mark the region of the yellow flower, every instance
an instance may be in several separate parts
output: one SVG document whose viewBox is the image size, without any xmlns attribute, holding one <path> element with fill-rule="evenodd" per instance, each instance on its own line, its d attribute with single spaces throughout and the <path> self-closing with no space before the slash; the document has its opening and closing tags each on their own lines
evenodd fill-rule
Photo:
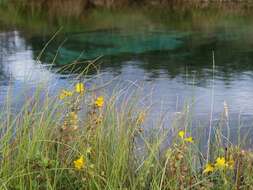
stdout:
<svg viewBox="0 0 253 190">
<path fill-rule="evenodd" d="M 188 137 L 183 140 L 186 142 L 193 143 L 194 142 L 192 137 Z"/>
<path fill-rule="evenodd" d="M 85 90 L 84 84 L 82 83 L 77 83 L 75 86 L 75 91 L 78 93 L 83 94 Z"/>
<path fill-rule="evenodd" d="M 226 166 L 226 162 L 224 157 L 218 157 L 216 160 L 215 167 L 218 169 L 222 169 Z"/>
<path fill-rule="evenodd" d="M 65 96 L 64 94 L 60 94 L 59 97 L 60 100 L 62 100 L 66 97 Z"/>
<path fill-rule="evenodd" d="M 214 167 L 210 164 L 206 164 L 205 168 L 203 172 L 205 175 L 205 173 L 209 173 L 214 171 Z"/>
<path fill-rule="evenodd" d="M 74 165 L 77 170 L 80 170 L 84 168 L 85 164 L 84 158 L 82 155 L 80 158 L 74 161 Z"/>
<path fill-rule="evenodd" d="M 59 96 L 59 99 L 63 100 L 65 97 L 69 97 L 73 95 L 74 94 L 70 91 L 66 90 L 62 90 Z"/>
<path fill-rule="evenodd" d="M 101 96 L 99 96 L 95 101 L 95 105 L 100 108 L 103 107 L 104 103 L 104 98 Z"/>
<path fill-rule="evenodd" d="M 178 136 L 179 134 L 179 138 L 180 137 L 183 139 L 185 135 L 185 132 L 183 131 L 179 131 Z"/>
</svg>

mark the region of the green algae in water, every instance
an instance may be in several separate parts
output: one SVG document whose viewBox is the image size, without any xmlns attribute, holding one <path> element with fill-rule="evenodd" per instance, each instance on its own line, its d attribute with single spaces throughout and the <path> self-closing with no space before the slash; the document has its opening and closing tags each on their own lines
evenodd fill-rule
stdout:
<svg viewBox="0 0 253 190">
<path fill-rule="evenodd" d="M 167 50 L 172 50 L 180 47 L 183 43 L 181 39 L 183 37 L 187 34 L 181 33 L 177 34 L 170 32 L 171 33 L 155 32 L 144 32 L 129 33 L 114 31 L 106 30 L 108 31 L 102 31 L 88 32 L 71 35 L 67 39 L 64 45 L 59 48 L 56 63 L 59 65 L 64 65 L 72 62 L 77 59 L 82 60 L 91 60 L 101 56 L 116 56 L 122 54 L 140 54 L 148 52 L 162 51 Z M 51 57 L 53 60 L 54 53 L 50 52 L 45 52 L 46 57 Z"/>
</svg>

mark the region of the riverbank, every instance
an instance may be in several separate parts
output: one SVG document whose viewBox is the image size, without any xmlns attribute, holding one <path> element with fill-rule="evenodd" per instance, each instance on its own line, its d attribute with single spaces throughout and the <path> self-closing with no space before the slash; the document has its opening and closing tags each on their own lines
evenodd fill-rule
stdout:
<svg viewBox="0 0 253 190">
<path fill-rule="evenodd" d="M 17 29 L 23 31 L 23 35 L 36 34 L 50 36 L 61 28 L 63 29 L 61 33 L 76 32 L 84 32 L 84 28 L 89 31 L 96 30 L 103 30 L 106 28 L 112 28 L 122 30 L 128 29 L 129 30 L 136 30 L 140 24 L 148 27 L 175 28 L 184 31 L 191 31 L 194 29 L 201 31 L 214 31 L 216 25 L 226 25 L 227 22 L 235 21 L 239 22 L 244 21 L 251 23 L 252 13 L 251 9 L 241 8 L 238 5 L 236 8 L 228 6 L 211 6 L 207 8 L 186 8 L 180 7 L 174 9 L 160 6 L 148 7 L 145 6 L 141 8 L 135 6 L 130 8 L 128 7 L 117 9 L 98 8 L 88 9 L 83 12 L 74 11 L 74 15 L 70 13 L 71 9 L 65 11 L 62 8 L 55 11 L 53 7 L 52 10 L 43 11 L 43 9 L 38 10 L 34 8 L 32 10 L 21 8 L 9 4 L 4 6 L 0 6 L 0 31 L 2 29 L 10 28 L 10 30 Z M 61 13 L 56 11 L 62 11 Z"/>
<path fill-rule="evenodd" d="M 242 1 L 238 0 L 220 1 L 221 0 L 212 1 L 206 0 L 208 1 L 196 0 L 191 1 L 181 0 L 154 0 L 150 1 L 144 0 L 140 1 L 132 0 L 77 0 L 73 2 L 72 0 L 42 0 L 38 1 L 22 0 L 15 0 L 9 1 L 7 0 L 0 3 L 1 7 L 9 9 L 15 9 L 15 11 L 25 14 L 37 15 L 43 12 L 47 12 L 48 17 L 62 16 L 67 17 L 79 17 L 88 13 L 90 9 L 99 8 L 114 9 L 119 10 L 123 8 L 136 8 L 140 9 L 161 8 L 165 8 L 169 10 L 175 10 L 175 9 L 183 11 L 187 10 L 216 8 L 228 10 L 233 11 L 241 10 L 245 10 L 252 9 L 253 5 L 252 1 Z"/>
<path fill-rule="evenodd" d="M 79 82 L 69 88 L 60 90 L 57 97 L 50 96 L 46 88 L 38 88 L 34 95 L 27 97 L 20 112 L 16 113 L 12 111 L 9 96 L 5 107 L 1 112 L 0 124 L 1 134 L 0 143 L 1 141 L 0 184 L 1 189 L 57 189 L 61 190 L 68 189 L 120 189 L 124 190 L 165 189 L 171 190 L 178 189 L 250 189 L 253 185 L 252 177 L 253 165 L 253 151 L 244 149 L 243 140 L 236 144 L 231 143 L 229 130 L 225 133 L 223 127 L 230 127 L 226 125 L 229 117 L 229 111 L 226 104 L 222 114 L 221 125 L 206 127 L 207 134 L 205 138 L 202 133 L 193 133 L 187 109 L 176 114 L 186 116 L 175 118 L 171 129 L 163 129 L 162 118 L 153 126 L 153 130 L 148 129 L 145 123 L 148 113 L 148 108 L 138 106 L 138 100 L 135 96 L 129 97 L 125 90 L 110 96 L 103 93 L 95 93 L 90 89 L 86 88 L 85 83 Z M 199 148 L 202 144 L 201 138 L 205 139 L 206 151 L 202 152 Z"/>
</svg>

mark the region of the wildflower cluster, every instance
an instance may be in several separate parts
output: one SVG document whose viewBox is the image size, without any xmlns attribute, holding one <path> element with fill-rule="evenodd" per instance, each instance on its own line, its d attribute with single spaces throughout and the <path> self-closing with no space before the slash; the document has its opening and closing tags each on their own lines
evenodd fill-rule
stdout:
<svg viewBox="0 0 253 190">
<path fill-rule="evenodd" d="M 185 142 L 193 143 L 194 141 L 192 137 L 190 136 L 186 137 L 185 132 L 186 131 L 181 131 L 183 130 L 179 131 L 178 136 Z"/>
<path fill-rule="evenodd" d="M 83 94 L 84 96 L 86 90 L 84 84 L 79 82 L 75 84 L 74 88 L 72 91 L 66 90 L 62 90 L 59 96 L 60 101 L 61 100 L 66 100 L 64 99 L 68 100 L 63 102 L 67 105 L 68 109 L 68 111 L 64 119 L 63 126 L 61 127 L 62 131 L 61 136 L 64 143 L 68 143 L 76 141 L 76 133 L 72 133 L 75 132 L 78 128 L 79 122 L 78 113 L 81 109 L 80 106 L 81 102 L 80 101 L 80 97 L 84 97 Z M 87 122 L 86 121 L 87 129 L 88 131 L 90 126 L 93 128 L 102 121 L 102 107 L 103 109 L 105 103 L 104 98 L 103 96 L 97 96 L 99 97 L 95 97 L 92 101 L 91 108 L 88 113 L 89 118 Z M 92 149 L 88 148 L 85 154 L 80 155 L 77 159 L 73 161 L 73 165 L 74 167 L 77 171 L 81 171 L 85 168 L 83 175 L 87 175 L 90 172 L 89 169 L 91 166 L 87 164 L 89 155 L 87 154 L 91 154 L 91 150 Z M 62 154 L 62 155 L 68 151 L 66 147 L 61 150 Z M 84 142 L 89 145 L 91 143 L 89 142 Z M 66 99 L 70 97 L 73 97 L 70 99 Z"/>
<path fill-rule="evenodd" d="M 83 83 L 79 82 L 77 83 L 76 83 L 73 90 L 72 91 L 64 89 L 60 92 L 59 97 L 60 100 L 64 100 L 66 99 L 69 101 L 64 101 L 64 102 L 69 108 L 69 110 L 65 117 L 63 127 L 61 128 L 65 129 L 68 127 L 73 127 L 71 128 L 77 129 L 78 125 L 78 116 L 79 106 L 80 104 L 78 96 L 80 95 L 84 95 L 85 89 L 85 87 Z M 67 99 L 68 97 L 72 97 L 71 99 Z"/>
<path fill-rule="evenodd" d="M 85 87 L 84 84 L 79 82 L 80 83 L 76 83 L 75 85 L 75 89 L 72 91 L 64 89 L 60 92 L 59 97 L 60 100 L 63 100 L 68 97 L 72 97 L 75 93 L 83 95 L 85 91 Z"/>
<path fill-rule="evenodd" d="M 208 163 L 206 165 L 204 170 L 203 171 L 204 174 L 213 172 L 217 170 L 232 169 L 234 168 L 234 160 L 231 158 L 228 160 L 225 159 L 225 157 L 217 157 L 215 162 L 214 164 Z"/>
<path fill-rule="evenodd" d="M 71 90 L 62 90 L 58 97 L 61 101 L 52 101 L 58 104 L 49 109 L 47 103 L 44 112 L 41 107 L 37 111 L 37 104 L 31 111 L 25 110 L 12 122 L 13 117 L 8 118 L 8 122 L 4 120 L 0 123 L 3 132 L 1 158 L 1 178 L 0 189 L 51 189 L 108 189 L 148 189 L 194 189 L 198 190 L 217 189 L 252 189 L 253 185 L 252 175 L 253 171 L 253 153 L 251 149 L 242 150 L 242 145 L 234 146 L 232 142 L 226 143 L 228 140 L 219 128 L 214 127 L 215 135 L 212 141 L 207 161 L 205 162 L 205 156 L 197 143 L 197 130 L 193 138 L 186 130 L 188 126 L 183 130 L 177 132 L 174 142 L 169 141 L 168 147 L 164 150 L 170 130 L 158 130 L 151 134 L 142 133 L 147 111 L 136 111 L 140 107 L 121 107 L 125 109 L 117 109 L 118 104 L 104 100 L 104 96 L 93 94 L 88 94 L 83 83 L 76 83 Z M 8 123 L 12 124 L 14 130 L 4 130 Z M 202 166 L 203 162 L 208 164 Z M 202 142 L 200 138 L 198 142 Z"/>
<path fill-rule="evenodd" d="M 103 96 L 99 96 L 94 98 L 90 107 L 90 109 L 88 113 L 88 121 L 87 123 L 88 129 L 94 129 L 101 123 L 103 119 L 103 115 L 102 108 L 103 108 L 105 103 L 104 98 Z"/>
<path fill-rule="evenodd" d="M 187 188 L 190 184 L 197 182 L 196 181 L 194 174 L 192 170 L 190 159 L 193 150 L 194 150 L 192 146 L 188 146 L 189 144 L 187 143 L 193 143 L 193 137 L 188 135 L 183 131 L 182 130 L 178 132 L 179 142 L 179 144 L 176 140 L 166 152 L 165 154 L 166 162 L 165 160 L 166 166 L 166 171 L 165 173 L 167 177 L 167 179 L 165 180 L 178 182 L 177 183 L 179 188 L 175 188 L 178 189 L 183 189 Z"/>
</svg>

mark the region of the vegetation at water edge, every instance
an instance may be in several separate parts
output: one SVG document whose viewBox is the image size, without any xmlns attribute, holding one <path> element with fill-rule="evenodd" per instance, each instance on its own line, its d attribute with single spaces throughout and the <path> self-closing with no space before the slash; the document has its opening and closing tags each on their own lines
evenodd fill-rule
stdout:
<svg viewBox="0 0 253 190">
<path fill-rule="evenodd" d="M 39 89 L 25 101 L 20 112 L 16 113 L 12 108 L 10 99 L 6 99 L 6 105 L 1 112 L 0 165 L 0 189 L 57 189 L 61 190 L 78 189 L 120 189 L 124 190 L 157 189 L 166 189 L 170 190 L 181 189 L 197 189 L 201 190 L 208 189 L 253 189 L 253 151 L 242 148 L 241 144 L 233 145 L 230 140 L 229 133 L 224 133 L 220 126 L 212 126 L 211 138 L 206 138 L 208 150 L 204 151 L 199 149 L 201 142 L 199 136 L 191 130 L 188 117 L 182 122 L 175 119 L 170 129 L 164 129 L 162 119 L 151 129 L 145 128 L 145 120 L 148 116 L 148 109 L 139 107 L 138 100 L 134 95 L 125 97 L 126 91 L 122 90 L 110 96 L 103 93 L 94 92 L 86 86 L 85 82 L 80 81 L 68 89 L 63 89 L 59 92 L 57 97 L 51 96 L 46 89 Z M 229 116 L 228 109 L 225 105 L 222 121 L 226 121 Z M 187 109 L 178 114 L 189 114 Z"/>
</svg>

